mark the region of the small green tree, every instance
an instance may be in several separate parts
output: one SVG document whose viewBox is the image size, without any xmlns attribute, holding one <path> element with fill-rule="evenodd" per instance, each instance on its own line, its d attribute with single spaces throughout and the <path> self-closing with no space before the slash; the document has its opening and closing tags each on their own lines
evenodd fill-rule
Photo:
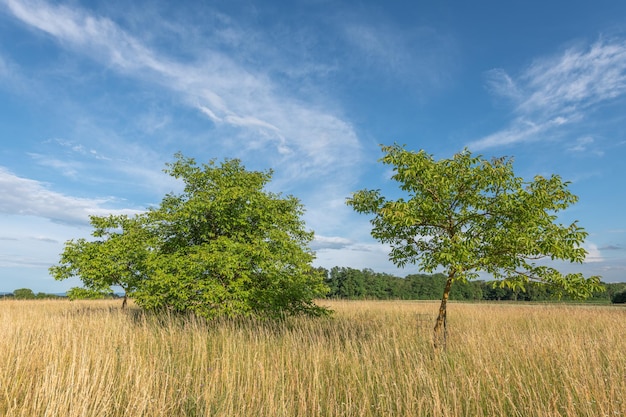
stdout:
<svg viewBox="0 0 626 417">
<path fill-rule="evenodd" d="M 120 286 L 125 292 L 122 305 L 122 309 L 127 305 L 127 299 L 148 276 L 148 257 L 150 253 L 151 236 L 145 222 L 145 216 L 139 215 L 132 217 L 121 215 L 115 216 L 111 215 L 106 217 L 91 216 L 90 221 L 94 229 L 92 233 L 94 240 L 79 239 L 66 242 L 61 257 L 59 265 L 52 266 L 49 270 L 52 276 L 59 281 L 75 276 L 80 277 L 85 288 L 81 290 L 74 288 L 69 298 L 93 298 L 99 294 L 103 296 L 113 293 L 112 286 Z"/>
<path fill-rule="evenodd" d="M 35 299 L 36 297 L 34 293 L 31 289 L 27 288 L 22 288 L 20 289 L 16 289 L 13 293 L 15 299 Z"/>
<path fill-rule="evenodd" d="M 514 175 L 511 159 L 501 158 L 489 161 L 472 155 L 467 149 L 451 158 L 438 161 L 424 151 L 412 152 L 399 145 L 382 146 L 384 164 L 393 166 L 393 177 L 407 197 L 388 201 L 379 190 L 364 190 L 354 193 L 347 203 L 360 213 L 374 214 L 372 236 L 391 245 L 390 259 L 398 266 L 415 263 L 428 273 L 443 267 L 447 277 L 434 330 L 434 347 L 445 346 L 447 303 L 452 283 L 478 277 L 480 271 L 491 274 L 497 282 L 521 290 L 528 281 L 545 282 L 575 297 L 588 297 L 601 286 L 598 277 L 584 278 L 580 273 L 563 275 L 553 267 L 536 261 L 545 258 L 582 262 L 587 252 L 580 246 L 588 234 L 575 222 L 567 226 L 555 223 L 557 219 L 556 213 L 575 203 L 578 198 L 567 189 L 568 183 L 557 176 L 546 178 L 537 175 L 530 183 Z"/>
</svg>

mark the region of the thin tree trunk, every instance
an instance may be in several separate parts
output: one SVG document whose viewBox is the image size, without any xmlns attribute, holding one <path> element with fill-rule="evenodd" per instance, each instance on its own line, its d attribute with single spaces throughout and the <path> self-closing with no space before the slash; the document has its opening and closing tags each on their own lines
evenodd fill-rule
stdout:
<svg viewBox="0 0 626 417">
<path fill-rule="evenodd" d="M 126 291 L 124 294 L 122 306 L 122 309 L 125 309 L 127 305 L 127 296 Z"/>
<path fill-rule="evenodd" d="M 446 344 L 447 330 L 446 326 L 447 324 L 446 320 L 447 316 L 447 303 L 450 291 L 454 278 L 454 271 L 451 271 L 448 276 L 442 297 L 438 315 L 435 326 L 434 326 L 433 343 L 435 350 L 442 348 L 445 350 Z"/>
</svg>

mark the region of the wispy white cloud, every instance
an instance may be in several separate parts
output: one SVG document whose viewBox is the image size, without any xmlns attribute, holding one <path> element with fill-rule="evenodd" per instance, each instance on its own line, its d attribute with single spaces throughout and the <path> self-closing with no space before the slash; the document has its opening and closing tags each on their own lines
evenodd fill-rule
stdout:
<svg viewBox="0 0 626 417">
<path fill-rule="evenodd" d="M 92 148 L 87 148 L 84 144 L 76 143 L 72 141 L 60 139 L 51 139 L 44 142 L 53 142 L 71 152 L 83 156 L 87 156 L 94 159 L 101 160 L 109 160 L 110 158 L 101 154 L 96 150 Z M 29 154 L 36 160 L 43 160 L 47 156 L 34 153 Z M 54 165 L 57 163 L 47 161 L 50 165 Z"/>
<path fill-rule="evenodd" d="M 597 156 L 603 156 L 605 152 L 595 147 L 596 140 L 591 136 L 584 136 L 575 140 L 575 141 L 567 150 L 571 152 L 588 154 L 591 153 Z"/>
<path fill-rule="evenodd" d="M 289 171 L 298 175 L 294 180 L 328 174 L 354 164 L 360 159 L 360 149 L 357 135 L 350 124 L 325 108 L 304 103 L 282 89 L 267 75 L 234 60 L 209 45 L 193 62 L 179 61 L 154 49 L 137 37 L 125 31 L 109 18 L 90 15 L 86 10 L 37 1 L 5 0 L 10 12 L 25 24 L 44 32 L 62 44 L 127 75 L 154 82 L 181 95 L 182 100 L 212 121 L 217 129 L 235 129 L 237 134 L 223 134 L 242 142 L 219 144 L 229 149 L 259 152 L 259 142 L 275 152 L 264 151 L 272 163 L 290 166 Z"/>
<path fill-rule="evenodd" d="M 583 120 L 596 107 L 626 94 L 626 41 L 622 39 L 602 39 L 587 47 L 572 47 L 559 55 L 534 61 L 519 77 L 513 77 L 500 68 L 486 72 L 489 91 L 513 101 L 515 117 L 508 127 L 470 143 L 470 147 L 476 150 L 538 140 L 540 134 L 546 135 L 558 128 L 565 128 Z"/>
<path fill-rule="evenodd" d="M 511 99 L 515 102 L 520 100 L 523 98 L 523 94 L 514 79 L 502 69 L 497 68 L 487 71 L 485 75 L 488 90 L 495 95 Z"/>
<path fill-rule="evenodd" d="M 337 236 L 327 236 L 315 235 L 315 238 L 311 245 L 312 249 L 316 250 L 331 249 L 338 249 L 345 248 L 349 246 L 354 243 L 352 241 L 346 238 Z"/>
<path fill-rule="evenodd" d="M 336 183 L 349 181 L 346 170 L 360 160 L 360 148 L 356 134 L 350 124 L 324 107 L 306 104 L 278 86 L 266 75 L 246 67 L 209 46 L 198 52 L 192 60 L 179 61 L 161 53 L 122 29 L 109 19 L 90 15 L 87 11 L 36 1 L 21 2 L 10 0 L 6 2 L 10 11 L 25 24 L 45 32 L 62 45 L 87 56 L 124 75 L 154 83 L 179 95 L 180 101 L 197 110 L 213 123 L 206 128 L 214 131 L 202 148 L 212 149 L 210 156 L 227 155 L 255 161 L 264 161 L 265 166 L 279 167 L 276 178 L 288 179 L 292 186 L 299 181 L 319 180 L 324 177 L 333 177 Z M 148 184 L 154 190 L 170 191 L 173 187 L 160 171 L 163 165 L 153 163 L 164 158 L 136 158 L 148 152 L 154 153 L 153 148 L 130 152 L 140 144 L 119 143 L 119 154 L 109 153 L 109 168 L 131 176 L 137 185 Z M 40 157 L 37 162 L 58 170 L 66 176 L 80 177 L 80 164 L 66 159 L 64 166 L 60 158 Z M 73 156 L 93 159 L 94 148 L 88 145 L 73 145 L 83 147 L 71 150 Z M 324 194 L 317 197 L 310 195 L 307 203 L 314 204 L 330 197 Z M 121 155 L 132 156 L 133 161 L 118 161 Z M 342 196 L 348 193 L 346 187 L 337 190 Z M 315 193 L 315 188 L 309 188 L 308 193 Z M 106 139 L 107 147 L 113 142 Z"/>
<path fill-rule="evenodd" d="M 42 142 L 43 150 L 54 149 L 61 149 L 63 156 L 55 157 L 54 152 L 30 153 L 31 158 L 38 164 L 52 169 L 77 182 L 87 183 L 91 185 L 98 184 L 100 188 L 107 184 L 126 184 L 130 180 L 134 188 L 134 194 L 149 193 L 151 199 L 142 204 L 152 204 L 157 202 L 153 198 L 160 198 L 165 193 L 180 189 L 179 181 L 165 174 L 162 170 L 166 161 L 171 160 L 171 155 L 161 155 L 157 150 L 139 143 L 126 141 L 109 129 L 105 129 L 87 122 L 80 130 L 78 136 L 96 137 L 100 143 L 95 148 L 86 139 L 84 143 L 75 140 L 59 139 L 50 139 Z"/>
<path fill-rule="evenodd" d="M 115 201 L 111 198 L 89 199 L 73 197 L 52 191 L 46 188 L 45 184 L 30 179 L 18 177 L 0 166 L 0 193 L 3 197 L 0 201 L 0 213 L 40 217 L 67 224 L 84 224 L 88 223 L 90 215 L 126 214 L 133 215 L 140 211 L 128 209 L 119 209 L 105 208 Z"/>
<path fill-rule="evenodd" d="M 210 119 L 215 122 L 221 122 L 221 120 L 210 108 L 203 105 L 198 105 L 197 108 Z"/>
<path fill-rule="evenodd" d="M 166 72 L 168 67 L 164 64 L 136 39 L 128 35 L 109 19 L 92 16 L 78 9 L 73 9 L 63 5 L 52 5 L 38 0 L 3 0 L 12 14 L 26 24 L 47 33 L 62 42 L 70 46 L 75 47 L 106 59 L 116 66 L 127 69 L 151 69 L 161 72 Z"/>
<path fill-rule="evenodd" d="M 540 134 L 567 123 L 567 119 L 560 116 L 550 120 L 535 121 L 525 118 L 519 118 L 515 120 L 509 128 L 496 132 L 470 144 L 470 147 L 478 150 L 498 146 L 508 145 L 520 142 L 527 142 L 536 141 L 541 139 Z"/>
<path fill-rule="evenodd" d="M 588 146 L 594 142 L 593 138 L 589 136 L 585 136 L 585 137 L 578 138 L 572 147 L 568 148 L 568 150 L 575 152 L 583 152 L 587 150 Z"/>
<path fill-rule="evenodd" d="M 575 112 L 603 101 L 623 95 L 626 91 L 626 42 L 620 39 L 610 41 L 601 40 L 587 48 L 570 48 L 561 56 L 535 61 L 523 76 L 522 80 L 526 86 L 527 95 L 518 108 L 523 112 L 547 111 L 551 113 L 566 113 Z"/>
<path fill-rule="evenodd" d="M 65 176 L 71 178 L 76 178 L 78 175 L 78 168 L 77 163 L 71 161 L 65 160 L 61 160 L 56 158 L 52 158 L 49 156 L 36 153 L 29 153 L 29 156 L 38 164 L 44 166 L 49 167 L 61 172 Z"/>
</svg>

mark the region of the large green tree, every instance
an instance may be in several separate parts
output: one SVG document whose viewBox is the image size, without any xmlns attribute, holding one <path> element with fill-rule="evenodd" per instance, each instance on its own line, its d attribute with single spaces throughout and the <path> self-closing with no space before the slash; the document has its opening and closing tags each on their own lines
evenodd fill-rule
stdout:
<svg viewBox="0 0 626 417">
<path fill-rule="evenodd" d="M 199 166 L 193 159 L 177 155 L 177 160 L 167 166 L 166 172 L 185 183 L 183 193 L 166 195 L 160 206 L 146 214 L 158 242 L 158 256 L 153 258 L 151 276 L 136 293 L 136 301 L 145 308 L 153 309 L 164 307 L 177 311 L 192 311 L 206 317 L 254 314 L 275 316 L 300 313 L 316 314 L 325 311 L 314 304 L 313 298 L 324 295 L 327 290 L 322 277 L 310 266 L 315 254 L 307 247 L 313 238 L 313 233 L 306 230 L 302 219 L 303 207 L 295 197 L 276 194 L 264 189 L 271 179 L 272 172 L 247 171 L 237 159 L 226 160 L 219 165 L 213 161 Z"/>
<path fill-rule="evenodd" d="M 88 289 L 104 293 L 113 285 L 121 285 L 140 307 L 150 310 L 167 310 L 177 312 L 190 312 L 206 317 L 246 315 L 281 316 L 287 314 L 323 314 L 326 310 L 316 305 L 313 299 L 325 295 L 327 288 L 320 273 L 310 266 L 315 254 L 307 247 L 313 238 L 313 232 L 307 231 L 302 219 L 303 207 L 296 198 L 269 192 L 265 188 L 271 179 L 272 172 L 249 171 L 236 159 L 197 165 L 195 160 L 178 154 L 165 171 L 184 184 L 183 192 L 166 194 L 159 206 L 132 218 L 124 216 L 92 217 L 95 241 L 82 239 L 67 242 L 59 265 L 52 267 L 51 272 L 58 280 L 78 275 Z"/>
<path fill-rule="evenodd" d="M 372 234 L 378 240 L 391 245 L 390 259 L 397 265 L 418 264 L 423 271 L 432 272 L 444 268 L 447 278 L 434 331 L 434 347 L 445 346 L 447 301 L 453 283 L 478 277 L 479 272 L 486 272 L 503 285 L 522 290 L 529 281 L 545 282 L 575 297 L 587 297 L 600 288 L 599 277 L 584 278 L 581 273 L 563 274 L 548 263 L 539 261 L 545 258 L 580 263 L 585 259 L 586 252 L 581 245 L 588 234 L 575 222 L 568 225 L 558 224 L 557 214 L 578 200 L 568 189 L 568 183 L 555 175 L 548 177 L 537 176 L 530 182 L 514 175 L 512 160 L 505 158 L 486 160 L 465 150 L 448 159 L 437 160 L 424 151 L 415 152 L 398 145 L 381 147 L 385 154 L 380 161 L 393 167 L 393 180 L 397 181 L 405 196 L 394 200 L 387 200 L 379 190 L 362 190 L 355 193 L 346 202 L 359 213 L 374 214 Z"/>
</svg>

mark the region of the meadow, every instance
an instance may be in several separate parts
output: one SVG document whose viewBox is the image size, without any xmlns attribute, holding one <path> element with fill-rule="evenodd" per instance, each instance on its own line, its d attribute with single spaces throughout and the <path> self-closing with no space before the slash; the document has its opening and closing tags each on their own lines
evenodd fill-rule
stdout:
<svg viewBox="0 0 626 417">
<path fill-rule="evenodd" d="M 144 314 L 134 307 L 121 311 L 119 301 L 0 301 L 0 416 L 81 416 L 285 416 L 626 416 L 626 307 L 550 304 L 450 303 L 448 307 L 448 345 L 445 352 L 434 353 L 430 340 L 438 304 L 433 302 L 364 301 L 321 301 L 336 312 L 325 318 L 293 318 L 280 322 L 264 322 L 250 319 L 207 322 L 199 319 Z"/>
</svg>

